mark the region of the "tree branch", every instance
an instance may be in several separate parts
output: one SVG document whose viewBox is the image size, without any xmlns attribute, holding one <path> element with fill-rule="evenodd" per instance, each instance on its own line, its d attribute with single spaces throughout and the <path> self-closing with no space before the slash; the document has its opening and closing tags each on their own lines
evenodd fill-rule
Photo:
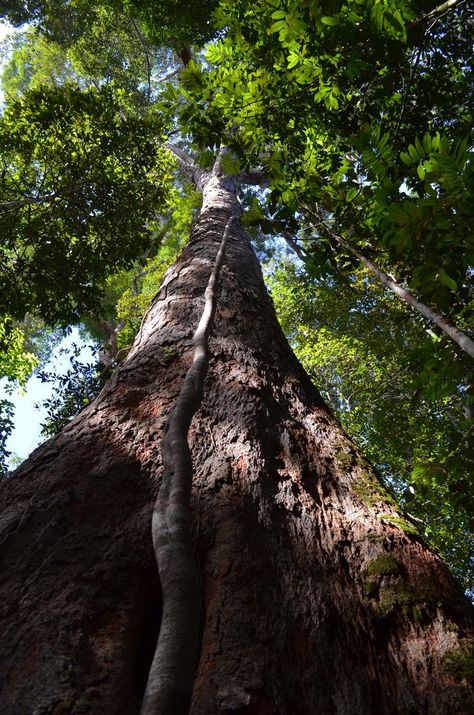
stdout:
<svg viewBox="0 0 474 715">
<path fill-rule="evenodd" d="M 175 145 L 169 144 L 169 143 L 165 145 L 168 150 L 174 154 L 177 158 L 180 166 L 183 171 L 194 184 L 198 186 L 201 178 L 205 172 L 194 164 L 192 157 L 183 150 Z"/>
<path fill-rule="evenodd" d="M 28 205 L 46 203 L 52 201 L 59 196 L 55 193 L 52 194 L 42 195 L 41 196 L 28 198 L 17 200 L 9 201 L 0 203 L 0 211 L 10 211 Z"/>
<path fill-rule="evenodd" d="M 257 171 L 251 171 L 247 172 L 242 172 L 236 177 L 236 181 L 241 184 L 258 185 L 263 187 L 267 187 L 269 185 L 269 181 L 263 172 Z"/>
<path fill-rule="evenodd" d="M 166 148 L 170 151 L 175 154 L 181 164 L 184 164 L 186 167 L 195 169 L 196 167 L 191 156 L 178 146 L 167 143 Z"/>
<path fill-rule="evenodd" d="M 410 69 L 410 74 L 405 89 L 404 89 L 402 102 L 399 116 L 396 127 L 394 132 L 394 136 L 398 139 L 398 134 L 404 115 L 409 92 L 413 83 L 418 67 L 420 61 L 424 43 L 422 43 L 418 49 L 416 55 L 415 60 L 413 64 Z"/>
<path fill-rule="evenodd" d="M 451 9 L 464 3 L 466 0 L 446 0 L 446 1 L 418 18 L 407 24 L 408 27 L 412 27 L 422 23 L 438 17 Z"/>
<path fill-rule="evenodd" d="M 160 84 L 165 82 L 168 81 L 179 73 L 180 73 L 182 69 L 183 68 L 179 67 L 167 74 L 159 78 L 150 77 L 151 82 L 155 84 Z"/>
<path fill-rule="evenodd" d="M 136 22 L 133 17 L 129 16 L 129 18 L 142 47 L 144 53 L 147 70 L 147 97 L 149 103 L 151 99 L 151 65 L 148 46 L 147 43 L 139 26 Z"/>
<path fill-rule="evenodd" d="M 305 250 L 301 248 L 298 244 L 296 239 L 291 234 L 284 231 L 280 234 L 284 239 L 289 247 L 290 247 L 300 260 L 307 264 L 309 256 L 308 255 Z"/>
</svg>

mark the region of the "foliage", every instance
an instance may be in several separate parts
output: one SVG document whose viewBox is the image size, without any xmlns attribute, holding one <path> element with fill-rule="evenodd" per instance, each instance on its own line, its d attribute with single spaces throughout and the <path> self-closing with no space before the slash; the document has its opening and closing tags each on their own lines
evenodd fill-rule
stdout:
<svg viewBox="0 0 474 715">
<path fill-rule="evenodd" d="M 61 48 L 53 43 L 49 42 L 30 28 L 23 33 L 17 33 L 8 41 L 5 54 L 8 58 L 2 74 L 2 89 L 7 101 L 24 92 L 28 89 L 36 90 L 45 85 L 50 86 L 60 85 L 68 81 L 74 82 L 75 78 L 71 65 L 67 61 Z"/>
<path fill-rule="evenodd" d="M 118 346 L 123 349 L 131 344 L 137 332 L 142 317 L 146 309 L 157 292 L 167 269 L 173 264 L 187 239 L 196 210 L 200 204 L 200 196 L 189 184 L 183 191 L 173 190 L 169 208 L 163 221 L 157 229 L 158 234 L 163 237 L 157 252 L 153 257 L 147 259 L 142 269 L 134 274 L 132 284 L 118 298 L 116 305 L 117 316 L 123 325 L 118 336 Z"/>
<path fill-rule="evenodd" d="M 154 227 L 154 241 L 158 248 L 153 258 L 146 259 L 146 264 L 106 277 L 104 293 L 105 301 L 102 305 L 101 315 L 120 326 L 117 343 L 119 349 L 118 360 L 123 356 L 122 350 L 129 348 L 138 329 L 142 316 L 158 289 L 168 267 L 173 264 L 189 232 L 194 213 L 200 202 L 200 196 L 191 186 L 187 185 L 180 190 L 174 189 L 169 201 L 169 207 L 161 223 Z M 85 406 L 90 403 L 110 375 L 114 367 L 107 368 L 96 360 L 84 363 L 80 359 L 81 348 L 74 345 L 69 368 L 64 374 L 42 370 L 37 373 L 42 381 L 53 384 L 55 388 L 54 395 L 43 403 L 48 415 L 42 426 L 42 433 L 47 436 L 55 435 Z M 103 336 L 92 316 L 86 323 L 86 333 L 103 341 Z M 96 347 L 94 353 L 97 357 L 100 349 Z"/>
<path fill-rule="evenodd" d="M 170 191 L 168 199 L 159 217 L 150 223 L 151 245 L 147 252 L 136 260 L 131 268 L 108 275 L 100 285 L 102 297 L 100 315 L 93 314 L 83 315 L 82 320 L 86 336 L 102 342 L 104 337 L 99 318 L 105 320 L 112 326 L 116 326 L 118 347 L 122 358 L 126 350 L 130 347 L 137 332 L 143 315 L 159 288 L 166 271 L 175 261 L 188 236 L 201 201 L 200 195 L 190 183 L 174 186 Z"/>
<path fill-rule="evenodd" d="M 119 346 L 127 346 L 167 264 L 173 259 L 189 226 L 190 206 L 184 211 L 178 191 L 171 196 L 179 216 L 164 220 L 156 215 L 175 211 L 163 202 L 170 168 L 159 147 L 164 124 L 179 134 L 202 167 L 209 167 L 221 142 L 233 149 L 226 168 L 232 175 L 257 166 L 270 180 L 269 190 L 251 198 L 247 221 L 258 235 L 260 250 L 271 232 L 294 236 L 310 257 L 305 272 L 284 264 L 272 279 L 273 293 L 284 328 L 305 365 L 348 430 L 354 434 L 431 541 L 467 582 L 471 547 L 473 493 L 467 477 L 472 470 L 472 424 L 463 412 L 472 367 L 437 331 L 384 293 L 333 238 L 341 235 L 426 302 L 468 332 L 473 329 L 473 274 L 472 49 L 470 9 L 466 2 L 426 19 L 433 6 L 426 0 L 345 0 L 341 4 L 328 0 L 223 0 L 186 6 L 182 0 L 163 2 L 64 0 L 13 1 L 0 6 L 13 22 L 34 21 L 37 31 L 21 41 L 9 69 L 9 105 L 0 125 L 0 142 L 6 156 L 0 187 L 8 200 L 28 199 L 27 204 L 1 214 L 3 275 L 0 280 L 12 316 L 38 310 L 49 321 L 76 319 L 86 311 L 120 324 Z M 176 82 L 159 93 L 150 91 L 150 43 L 165 43 L 177 51 L 212 38 L 202 59 L 196 53 Z M 66 77 L 75 84 L 60 89 Z M 214 28 L 207 23 L 213 9 Z"/>
<path fill-rule="evenodd" d="M 101 8 L 111 14 L 132 16 L 142 23 L 156 45 L 169 45 L 179 50 L 188 45 L 196 43 L 200 44 L 211 37 L 213 32 L 209 22 L 210 13 L 217 4 L 217 0 L 196 0 L 191 7 L 185 0 L 155 0 L 142 2 L 138 0 L 104 0 L 97 2 L 90 0 L 71 0 L 65 4 L 64 0 L 0 0 L 0 17 L 6 17 L 13 25 L 20 25 L 25 22 L 35 23 L 47 37 L 64 45 L 68 45 L 83 34 L 88 32 L 96 9 Z"/>
<path fill-rule="evenodd" d="M 6 443 L 14 428 L 14 406 L 12 402 L 8 400 L 2 399 L 0 402 L 0 476 L 2 476 L 8 472 L 8 461 L 11 454 L 6 447 Z"/>
<path fill-rule="evenodd" d="M 7 317 L 0 321 L 0 378 L 6 378 L 10 381 L 23 385 L 38 364 L 38 359 L 34 353 L 27 350 L 25 344 L 25 336 L 21 329 L 13 324 L 12 319 Z"/>
<path fill-rule="evenodd" d="M 101 298 L 97 283 L 110 271 L 127 265 L 151 243 L 148 222 L 165 197 L 171 164 L 166 152 L 160 146 L 161 122 L 156 114 L 138 115 L 123 91 L 106 87 L 83 91 L 67 86 L 60 89 L 44 88 L 29 92 L 9 105 L 0 120 L 0 145 L 2 153 L 0 185 L 4 201 L 19 201 L 20 205 L 10 209 L 5 203 L 0 218 L 3 239 L 0 245 L 0 284 L 6 310 L 20 320 L 27 311 L 35 311 L 49 322 L 77 320 L 82 312 L 96 309 Z"/>
<path fill-rule="evenodd" d="M 56 328 L 52 329 L 36 316 L 27 314 L 23 320 L 15 323 L 15 327 L 22 333 L 24 341 L 24 350 L 34 355 L 37 361 L 35 369 L 42 368 L 49 359 L 53 350 L 61 341 L 65 335 L 64 329 Z"/>
<path fill-rule="evenodd" d="M 190 5 L 186 0 L 121 0 L 124 8 L 137 14 L 144 24 L 148 34 L 156 44 L 165 44 L 169 45 L 179 52 L 189 45 L 195 44 L 200 45 L 213 36 L 214 32 L 210 22 L 210 16 L 212 11 L 218 4 L 217 0 L 197 0 Z"/>
<path fill-rule="evenodd" d="M 69 357 L 70 365 L 66 372 L 59 374 L 57 372 L 39 371 L 38 376 L 43 383 L 52 383 L 54 387 L 54 394 L 48 399 L 44 401 L 43 406 L 47 411 L 47 416 L 42 425 L 42 435 L 49 436 L 56 434 L 96 396 L 110 374 L 110 370 L 106 370 L 98 361 L 83 363 L 79 359 L 82 348 L 74 344 L 72 348 L 73 352 Z"/>
<path fill-rule="evenodd" d="M 3 91 L 8 100 L 20 94 L 46 86 L 59 87 L 69 83 L 81 89 L 113 84 L 116 89 L 120 88 L 133 96 L 138 107 L 148 101 L 150 90 L 150 75 L 158 53 L 152 49 L 136 23 L 127 15 L 119 14 L 100 4 L 92 7 L 88 17 L 87 32 L 83 32 L 65 47 L 47 38 L 35 27 L 30 26 L 23 32 L 17 32 L 9 42 L 13 45 L 2 76 Z"/>
<path fill-rule="evenodd" d="M 289 220 L 296 215 L 312 230 L 312 250 L 321 270 L 331 270 L 329 227 L 377 258 L 380 267 L 394 274 L 424 301 L 447 315 L 465 330 L 473 329 L 472 263 L 474 258 L 471 111 L 473 96 L 470 9 L 462 5 L 427 22 L 423 19 L 428 4 L 414 0 L 402 3 L 350 0 L 338 6 L 331 2 L 258 1 L 252 4 L 222 0 L 214 18 L 223 38 L 208 47 L 206 57 L 211 66 L 210 72 L 189 71 L 185 88 L 194 109 L 182 113 L 200 147 L 217 142 L 216 129 L 233 148 L 242 167 L 262 166 L 270 179 L 270 191 L 262 205 L 266 217 Z"/>
<path fill-rule="evenodd" d="M 139 104 L 146 101 L 150 88 L 147 84 L 154 59 L 152 50 L 141 31 L 139 25 L 128 15 L 116 12 L 112 8 L 99 4 L 94 4 L 88 15 L 89 28 L 87 33 L 82 33 L 66 52 L 79 77 L 89 78 L 95 86 L 112 83 L 116 87 L 122 88 L 135 97 L 135 101 Z M 139 94 L 142 87 L 143 95 Z"/>
</svg>

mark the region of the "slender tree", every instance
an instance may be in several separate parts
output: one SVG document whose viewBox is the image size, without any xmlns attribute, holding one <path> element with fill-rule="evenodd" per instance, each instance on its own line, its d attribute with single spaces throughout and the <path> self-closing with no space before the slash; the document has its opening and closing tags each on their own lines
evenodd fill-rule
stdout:
<svg viewBox="0 0 474 715">
<path fill-rule="evenodd" d="M 474 342 L 467 334 L 460 330 L 447 319 L 420 301 L 392 277 L 382 270 L 355 247 L 328 227 L 323 223 L 324 230 L 335 243 L 353 256 L 381 281 L 383 285 L 393 292 L 397 297 L 430 321 L 446 334 L 455 343 L 470 356 L 474 358 Z M 290 247 L 303 262 L 307 262 L 310 257 L 307 252 L 303 250 L 294 237 L 286 235 L 285 239 Z"/>
</svg>

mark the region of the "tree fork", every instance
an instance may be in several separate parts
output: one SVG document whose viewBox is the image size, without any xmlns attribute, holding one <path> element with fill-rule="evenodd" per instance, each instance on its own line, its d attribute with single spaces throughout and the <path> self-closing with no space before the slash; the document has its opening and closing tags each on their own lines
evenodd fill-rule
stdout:
<svg viewBox="0 0 474 715">
<path fill-rule="evenodd" d="M 193 470 L 188 438 L 190 424 L 201 403 L 209 364 L 209 348 L 208 337 L 213 325 L 215 310 L 215 290 L 231 225 L 237 217 L 232 215 L 227 223 L 204 296 L 205 305 L 193 339 L 194 350 L 192 363 L 186 374 L 182 388 L 166 424 L 162 445 L 163 467 L 163 480 L 154 508 L 152 520 L 152 535 L 163 595 L 163 612 L 158 642 L 150 671 L 142 708 L 141 715 L 184 715 L 188 712 L 198 654 L 200 599 L 199 585 L 191 536 L 189 502 L 191 494 Z"/>
</svg>

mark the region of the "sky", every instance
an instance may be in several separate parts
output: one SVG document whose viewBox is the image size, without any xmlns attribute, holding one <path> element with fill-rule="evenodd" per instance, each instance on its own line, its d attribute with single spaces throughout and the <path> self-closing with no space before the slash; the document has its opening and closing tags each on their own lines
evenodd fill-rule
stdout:
<svg viewBox="0 0 474 715">
<path fill-rule="evenodd" d="M 33 375 L 28 382 L 25 390 L 21 394 L 17 391 L 10 395 L 6 393 L 4 387 L 6 380 L 0 381 L 0 399 L 7 399 L 15 403 L 15 428 L 14 432 L 8 441 L 8 449 L 15 455 L 23 459 L 44 439 L 40 434 L 41 429 L 40 424 L 44 418 L 45 410 L 35 410 L 34 404 L 47 398 L 52 392 L 53 387 L 49 384 L 43 385 L 37 377 Z M 15 30 L 7 23 L 0 21 L 0 42 L 4 41 Z M 0 73 L 1 73 L 6 60 L 0 47 Z M 0 86 L 0 107 L 3 102 L 3 93 Z"/>
<path fill-rule="evenodd" d="M 4 39 L 12 30 L 12 28 L 9 24 L 2 20 L 1 22 L 0 20 L 0 41 Z"/>
<path fill-rule="evenodd" d="M 6 380 L 0 381 L 0 399 L 7 399 L 15 404 L 15 414 L 14 418 L 15 428 L 7 443 L 7 449 L 11 452 L 16 464 L 19 457 L 23 461 L 33 450 L 46 439 L 41 433 L 41 424 L 44 420 L 46 415 L 45 407 L 36 408 L 34 404 L 41 403 L 53 395 L 55 388 L 53 383 L 43 383 L 34 373 L 23 389 L 17 390 L 11 395 L 5 391 Z M 83 348 L 78 359 L 82 362 L 90 362 L 94 360 L 93 354 L 90 346 L 85 343 L 80 334 L 78 328 L 74 327 L 71 333 L 61 341 L 53 351 L 50 359 L 44 367 L 45 372 L 65 373 L 69 366 L 69 357 L 72 353 L 72 343 Z"/>
<path fill-rule="evenodd" d="M 0 21 L 0 43 L 4 42 L 11 33 L 15 31 L 13 27 L 4 21 Z M 3 71 L 4 65 L 7 58 L 3 56 L 3 49 L 0 45 L 0 76 Z M 3 91 L 2 93 L 1 82 L 0 84 L 0 108 L 3 103 Z"/>
</svg>

